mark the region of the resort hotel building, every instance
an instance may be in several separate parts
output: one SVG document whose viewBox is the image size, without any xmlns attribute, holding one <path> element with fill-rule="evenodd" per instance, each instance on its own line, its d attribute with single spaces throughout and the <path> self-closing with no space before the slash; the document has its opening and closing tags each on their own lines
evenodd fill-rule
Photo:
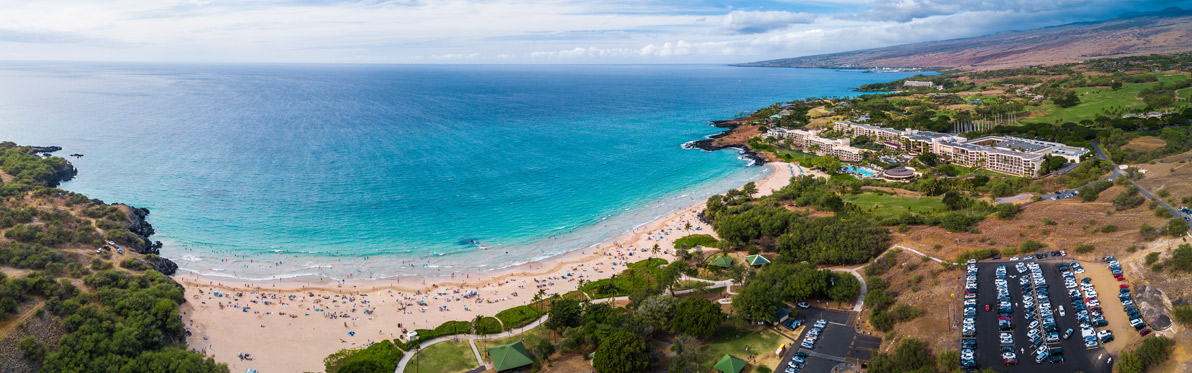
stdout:
<svg viewBox="0 0 1192 373">
<path fill-rule="evenodd" d="M 836 139 L 831 139 L 818 136 L 821 131 L 815 130 L 802 130 L 800 129 L 792 130 L 781 128 L 773 128 L 765 133 L 765 137 L 770 137 L 780 139 L 789 139 L 793 140 L 793 145 L 806 150 L 816 152 L 822 155 L 831 155 L 843 161 L 855 162 L 863 160 L 863 153 L 869 151 L 867 150 L 850 146 L 850 139 L 846 138 Z"/>
<path fill-rule="evenodd" d="M 987 136 L 971 140 L 957 135 L 909 129 L 900 131 L 894 129 L 846 121 L 835 122 L 834 129 L 848 137 L 837 139 L 820 137 L 821 130 L 792 130 L 780 128 L 769 129 L 764 136 L 792 140 L 794 146 L 824 155 L 834 156 L 844 161 L 856 162 L 863 159 L 863 154 L 869 150 L 851 147 L 849 138 L 864 136 L 889 148 L 912 154 L 933 153 L 949 162 L 964 166 L 981 168 L 1009 175 L 1031 177 L 1038 175 L 1046 156 L 1062 157 L 1071 162 L 1078 162 L 1089 150 L 1052 142 L 1008 136 Z"/>
<path fill-rule="evenodd" d="M 960 136 L 935 132 L 908 129 L 902 131 L 848 121 L 835 122 L 834 129 L 850 137 L 865 136 L 888 147 L 914 154 L 931 152 L 950 162 L 964 166 L 981 168 L 1009 175 L 1030 177 L 1038 174 L 1046 156 L 1062 157 L 1071 162 L 1079 162 L 1081 157 L 1089 153 L 1087 149 L 1067 146 L 1063 144 L 1032 139 L 1006 136 L 988 136 L 970 140 Z"/>
</svg>

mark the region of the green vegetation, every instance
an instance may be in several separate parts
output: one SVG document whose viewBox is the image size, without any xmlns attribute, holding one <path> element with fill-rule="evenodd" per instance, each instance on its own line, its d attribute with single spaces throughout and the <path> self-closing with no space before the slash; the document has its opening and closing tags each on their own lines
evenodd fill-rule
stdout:
<svg viewBox="0 0 1192 373">
<path fill-rule="evenodd" d="M 585 283 L 580 289 L 588 294 L 593 298 L 599 298 L 623 296 L 636 292 L 658 288 L 659 285 L 665 284 L 664 279 L 671 276 L 661 266 L 667 263 L 666 259 L 656 258 L 651 258 L 629 264 L 625 270 L 609 278 Z"/>
<path fill-rule="evenodd" d="M 1091 253 L 1096 249 L 1094 245 L 1088 244 L 1081 244 L 1076 246 L 1073 250 L 1074 252 L 1079 253 L 1085 254 L 1087 253 Z"/>
<path fill-rule="evenodd" d="M 424 341 L 433 339 L 442 336 L 460 334 L 466 334 L 470 332 L 472 323 L 464 321 L 447 321 L 432 330 L 424 329 L 416 329 L 415 331 L 418 335 L 417 341 Z"/>
<path fill-rule="evenodd" d="M 1169 358 L 1172 351 L 1172 341 L 1166 337 L 1160 336 L 1143 339 L 1143 343 L 1131 351 L 1123 351 L 1119 356 L 1117 364 L 1118 372 L 1123 373 L 1140 373 L 1147 372 L 1148 369 L 1165 361 Z"/>
<path fill-rule="evenodd" d="M 755 321 L 775 322 L 774 316 L 778 309 L 784 307 L 783 301 L 792 302 L 802 301 L 815 298 L 828 299 L 842 302 L 852 300 L 860 294 L 860 282 L 850 274 L 817 269 L 812 265 L 804 263 L 789 264 L 773 263 L 750 277 L 732 301 L 733 317 L 746 320 Z M 792 317 L 798 314 L 792 312 Z"/>
<path fill-rule="evenodd" d="M 904 304 L 895 304 L 897 294 L 889 289 L 885 280 L 876 276 L 871 276 L 866 279 L 869 289 L 865 297 L 865 304 L 871 308 L 869 324 L 879 331 L 891 331 L 897 323 L 911 320 L 922 315 L 926 311 Z"/>
<path fill-rule="evenodd" d="M 936 359 L 925 343 L 912 338 L 905 339 L 894 349 L 893 353 L 884 353 L 876 354 L 869 362 L 869 372 L 874 373 L 930 372 L 935 371 L 936 365 Z M 949 367 L 943 372 L 952 371 L 958 364 L 959 358 L 944 363 L 944 355 L 953 356 L 946 352 L 940 355 L 941 361 L 939 365 Z"/>
<path fill-rule="evenodd" d="M 753 326 L 745 327 L 728 324 L 717 330 L 701 353 L 702 357 L 698 362 L 701 371 L 710 371 L 712 367 L 723 355 L 728 354 L 743 358 L 751 353 L 760 354 L 774 351 L 786 340 L 776 333 L 761 327 Z M 749 345 L 749 350 L 744 349 Z"/>
<path fill-rule="evenodd" d="M 675 240 L 674 244 L 674 248 L 678 249 L 681 248 L 688 248 L 686 249 L 694 248 L 698 246 L 707 247 L 716 247 L 718 240 L 712 236 L 707 234 L 693 234 Z"/>
<path fill-rule="evenodd" d="M 504 310 L 497 313 L 496 316 L 502 323 L 507 331 L 516 328 L 529 324 L 541 316 L 542 312 L 530 306 L 524 305 Z"/>
<path fill-rule="evenodd" d="M 1180 271 L 1185 273 L 1192 272 L 1192 244 L 1181 244 L 1174 250 L 1173 250 L 1171 258 L 1164 261 L 1164 267 L 1168 268 L 1174 271 Z"/>
<path fill-rule="evenodd" d="M 947 208 L 940 197 L 926 197 L 922 198 L 893 196 L 875 193 L 861 193 L 844 196 L 843 199 L 858 206 L 862 211 L 866 211 L 879 218 L 889 218 L 910 213 L 927 215 L 946 210 Z"/>
<path fill-rule="evenodd" d="M 625 331 L 616 331 L 603 340 L 595 352 L 593 360 L 593 367 L 603 373 L 630 373 L 644 371 L 651 361 L 651 350 L 645 339 L 638 335 Z"/>
<path fill-rule="evenodd" d="M 494 317 L 483 317 L 473 323 L 477 335 L 478 334 L 493 334 L 500 333 L 502 330 L 501 322 Z"/>
<path fill-rule="evenodd" d="M 363 348 L 345 349 L 331 355 L 324 359 L 325 368 L 327 373 L 376 372 L 393 372 L 404 353 L 386 339 Z"/>
<path fill-rule="evenodd" d="M 461 341 L 448 341 L 437 343 L 417 352 L 408 362 L 405 371 L 409 373 L 422 372 L 463 372 L 475 368 L 478 364 L 468 340 Z"/>
<path fill-rule="evenodd" d="M 1183 325 L 1188 326 L 1192 326 L 1192 305 L 1182 305 L 1173 307 L 1173 318 L 1178 322 Z"/>
</svg>

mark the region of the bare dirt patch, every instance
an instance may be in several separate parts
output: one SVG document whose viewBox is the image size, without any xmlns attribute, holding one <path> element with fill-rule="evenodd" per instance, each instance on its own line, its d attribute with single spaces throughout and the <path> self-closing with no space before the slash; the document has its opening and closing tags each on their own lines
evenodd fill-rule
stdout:
<svg viewBox="0 0 1192 373">
<path fill-rule="evenodd" d="M 1163 147 L 1166 143 L 1165 141 L 1156 136 L 1140 136 L 1128 142 L 1124 147 L 1141 152 L 1148 152 Z"/>
<path fill-rule="evenodd" d="M 1103 192 L 1097 202 L 1082 202 L 1075 198 L 1055 201 L 1043 201 L 1026 204 L 1017 218 L 1012 220 L 1000 220 L 992 216 L 977 225 L 978 233 L 953 233 L 938 227 L 912 227 L 906 233 L 893 233 L 895 243 L 902 244 L 943 259 L 954 259 L 962 252 L 975 249 L 1018 247 L 1028 239 L 1046 244 L 1050 250 L 1067 250 L 1071 256 L 1088 256 L 1082 259 L 1100 258 L 1105 255 L 1121 255 L 1128 246 L 1145 244 L 1137 230 L 1143 223 L 1159 228 L 1166 222 L 1144 206 L 1125 211 L 1114 211 L 1111 199 L 1125 187 L 1116 186 Z M 1098 249 L 1092 253 L 1083 255 L 1074 253 L 1071 249 L 1081 244 L 1092 244 Z M 1102 231 L 1107 226 L 1112 226 L 1111 232 Z"/>
</svg>

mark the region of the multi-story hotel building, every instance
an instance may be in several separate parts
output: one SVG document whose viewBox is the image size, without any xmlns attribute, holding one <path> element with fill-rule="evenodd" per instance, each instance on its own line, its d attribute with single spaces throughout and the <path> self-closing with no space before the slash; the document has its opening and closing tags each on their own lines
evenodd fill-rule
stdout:
<svg viewBox="0 0 1192 373">
<path fill-rule="evenodd" d="M 903 131 L 847 121 L 842 121 L 835 124 L 834 129 L 851 137 L 866 136 L 889 147 L 915 154 L 931 152 L 950 162 L 965 166 L 982 168 L 1001 173 L 1018 176 L 1037 176 L 1046 156 L 1055 156 L 1062 157 L 1071 162 L 1079 162 L 1080 158 L 1089 153 L 1087 149 L 1067 146 L 1063 144 L 1032 139 L 1006 136 L 989 136 L 971 140 L 955 135 L 907 129 Z"/>
</svg>

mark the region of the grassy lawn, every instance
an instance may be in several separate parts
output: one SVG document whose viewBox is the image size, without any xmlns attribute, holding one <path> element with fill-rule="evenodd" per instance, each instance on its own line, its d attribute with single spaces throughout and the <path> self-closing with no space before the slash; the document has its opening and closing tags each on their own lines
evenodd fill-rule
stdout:
<svg viewBox="0 0 1192 373">
<path fill-rule="evenodd" d="M 856 205 L 866 212 L 872 208 L 875 215 L 882 218 L 896 216 L 904 212 L 909 212 L 924 215 L 928 215 L 936 211 L 947 211 L 947 207 L 942 202 L 942 198 L 936 197 L 927 197 L 919 198 L 894 196 L 875 193 L 861 193 L 853 195 L 844 195 L 843 199 Z"/>
<path fill-rule="evenodd" d="M 470 346 L 466 340 L 458 342 L 442 342 L 431 346 L 417 353 L 406 366 L 405 373 L 428 372 L 463 372 L 479 367 Z"/>
<path fill-rule="evenodd" d="M 741 359 L 747 359 L 750 353 L 757 355 L 772 355 L 777 348 L 786 340 L 776 333 L 762 327 L 754 326 L 740 327 L 729 324 L 725 324 L 714 334 L 710 342 L 704 349 L 699 364 L 701 369 L 705 371 L 711 370 L 714 364 L 727 353 Z M 745 351 L 745 346 L 749 346 L 749 351 Z"/>
<path fill-rule="evenodd" d="M 504 310 L 499 312 L 495 315 L 502 323 L 507 330 L 523 326 L 532 322 L 540 316 L 542 312 L 530 306 L 523 305 Z"/>
<path fill-rule="evenodd" d="M 678 239 L 674 242 L 674 246 L 676 249 L 683 247 L 690 249 L 697 246 L 710 247 L 715 247 L 718 240 L 712 236 L 707 234 L 693 234 Z"/>
<path fill-rule="evenodd" d="M 1063 122 L 1077 122 L 1087 119 L 1092 120 L 1105 109 L 1116 107 L 1122 107 L 1140 109 L 1146 106 L 1138 97 L 1140 92 L 1144 89 L 1155 85 L 1158 83 L 1126 83 L 1121 89 L 1114 91 L 1108 88 L 1080 88 L 1074 89 L 1081 101 L 1079 105 L 1068 108 L 1059 108 L 1049 102 L 1041 107 L 1047 111 L 1046 115 L 1027 119 L 1033 122 L 1054 123 L 1057 119 Z M 1162 82 L 1171 82 L 1188 79 L 1182 75 L 1160 75 L 1158 79 Z"/>
<path fill-rule="evenodd" d="M 520 341 L 528 348 L 541 340 L 545 340 L 549 338 L 549 331 L 545 326 L 541 325 L 520 334 L 500 339 L 490 339 L 483 341 L 483 348 L 485 348 L 509 344 Z M 482 340 L 476 340 L 478 349 L 482 348 Z M 481 354 L 485 353 L 482 349 Z"/>
</svg>

